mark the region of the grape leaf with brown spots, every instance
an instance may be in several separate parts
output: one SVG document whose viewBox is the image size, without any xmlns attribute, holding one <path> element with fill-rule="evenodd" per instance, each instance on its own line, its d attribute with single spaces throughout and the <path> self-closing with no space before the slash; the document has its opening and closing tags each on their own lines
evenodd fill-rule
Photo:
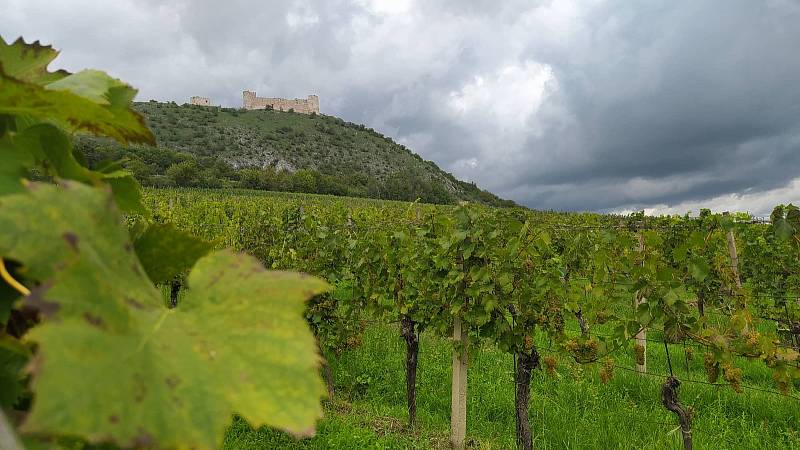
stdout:
<svg viewBox="0 0 800 450">
<path fill-rule="evenodd" d="M 74 183 L 55 185 L 31 183 L 24 193 L 0 197 L 0 255 L 22 263 L 28 280 L 40 283 L 23 302 L 38 308 L 45 320 L 25 337 L 39 346 L 30 368 L 35 399 L 22 431 L 35 434 L 81 436 L 92 442 L 110 441 L 126 447 L 156 446 L 166 448 L 218 448 L 233 414 L 238 414 L 255 427 L 267 425 L 298 434 L 311 434 L 321 412 L 319 401 L 325 390 L 316 370 L 319 361 L 313 337 L 302 317 L 305 299 L 329 289 L 323 280 L 295 273 L 266 271 L 255 258 L 223 249 L 200 259 L 188 275 L 188 291 L 177 308 L 168 309 L 160 293 L 148 279 L 129 240 L 128 232 L 109 191 Z"/>
</svg>

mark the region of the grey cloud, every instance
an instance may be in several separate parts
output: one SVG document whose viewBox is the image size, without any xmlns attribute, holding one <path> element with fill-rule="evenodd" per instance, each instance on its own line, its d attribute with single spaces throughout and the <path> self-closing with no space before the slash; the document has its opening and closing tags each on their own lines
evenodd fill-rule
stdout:
<svg viewBox="0 0 800 450">
<path fill-rule="evenodd" d="M 319 93 L 323 112 L 366 124 L 394 137 L 445 169 L 534 208 L 618 210 L 657 206 L 663 210 L 682 205 L 746 193 L 748 207 L 759 203 L 753 198 L 799 200 L 792 180 L 800 179 L 800 60 L 796 50 L 800 42 L 800 5 L 793 0 L 669 1 L 464 1 L 360 0 L 253 2 L 240 1 L 106 2 L 83 0 L 54 5 L 46 1 L 11 1 L 0 8 L 0 27 L 6 40 L 14 33 L 49 41 L 65 51 L 59 62 L 68 68 L 101 67 L 141 88 L 140 98 L 183 101 L 191 95 L 208 95 L 217 103 L 238 106 L 242 88 L 284 97 Z M 525 81 L 544 73 L 550 78 L 543 85 Z"/>
<path fill-rule="evenodd" d="M 590 28 L 591 35 L 627 49 L 618 59 L 602 60 L 581 50 L 579 46 L 570 47 L 566 58 L 556 51 L 551 63 L 561 86 L 561 99 L 578 118 L 573 132 L 582 136 L 582 164 L 563 162 L 547 167 L 547 174 L 520 175 L 511 182 L 570 183 L 583 179 L 606 180 L 611 185 L 635 176 L 660 180 L 679 174 L 700 174 L 680 196 L 648 196 L 638 201 L 675 201 L 708 197 L 749 188 L 768 189 L 785 185 L 798 175 L 800 154 L 797 111 L 800 104 L 800 88 L 794 78 L 800 71 L 800 61 L 792 49 L 800 40 L 800 32 L 788 24 L 798 13 L 785 5 L 741 1 L 728 3 L 724 10 L 715 2 L 700 2 L 640 11 L 622 18 L 614 13 L 623 7 L 608 8 L 594 23 L 605 24 L 615 20 L 615 32 L 609 34 Z M 530 148 L 553 146 L 561 133 L 527 141 Z M 597 197 L 566 200 L 575 208 L 597 207 Z M 625 193 L 613 192 L 603 199 L 606 208 L 627 200 Z M 607 44 L 590 40 L 589 46 L 603 49 Z M 609 50 L 600 55 L 614 55 Z"/>
</svg>

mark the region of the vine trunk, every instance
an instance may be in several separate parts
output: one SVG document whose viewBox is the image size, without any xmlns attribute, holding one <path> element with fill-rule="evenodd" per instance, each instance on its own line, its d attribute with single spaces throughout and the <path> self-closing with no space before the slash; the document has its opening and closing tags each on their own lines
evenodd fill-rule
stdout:
<svg viewBox="0 0 800 450">
<path fill-rule="evenodd" d="M 684 446 L 684 450 L 692 450 L 691 413 L 686 407 L 680 404 L 677 391 L 680 383 L 676 378 L 670 376 L 664 383 L 661 390 L 662 402 L 666 409 L 676 414 L 680 424 Z"/>
<path fill-rule="evenodd" d="M 530 383 L 532 371 L 540 366 L 540 358 L 536 348 L 532 348 L 529 353 L 522 351 L 517 352 L 515 375 L 515 388 L 516 436 L 517 443 L 519 447 L 525 450 L 531 450 L 533 447 L 532 435 L 529 417 L 528 407 L 530 399 Z"/>
<path fill-rule="evenodd" d="M 401 319 L 401 332 L 406 344 L 406 381 L 407 403 L 409 422 L 409 427 L 414 427 L 416 419 L 416 381 L 418 361 L 419 343 L 419 337 L 416 323 L 407 315 L 403 315 Z"/>
</svg>

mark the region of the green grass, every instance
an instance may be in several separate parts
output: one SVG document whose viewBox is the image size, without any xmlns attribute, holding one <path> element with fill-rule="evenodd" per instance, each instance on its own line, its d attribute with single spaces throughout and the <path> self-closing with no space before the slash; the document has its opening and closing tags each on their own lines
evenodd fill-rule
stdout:
<svg viewBox="0 0 800 450">
<path fill-rule="evenodd" d="M 337 392 L 333 402 L 327 402 L 325 417 L 319 423 L 317 435 L 311 439 L 297 440 L 277 431 L 266 429 L 253 430 L 243 421 L 235 420 L 227 434 L 224 447 L 230 449 L 285 448 L 448 448 L 449 427 L 451 346 L 447 340 L 428 334 L 422 335 L 418 381 L 418 428 L 410 432 L 405 425 L 404 344 L 396 328 L 389 326 L 371 326 L 366 331 L 362 347 L 330 359 Z M 682 449 L 676 417 L 660 405 L 660 377 L 640 375 L 617 368 L 609 384 L 601 384 L 594 366 L 580 366 L 561 359 L 555 378 L 537 370 L 532 381 L 531 418 L 536 448 L 545 449 L 582 448 L 623 448 Z M 800 401 L 791 398 L 750 390 L 737 394 L 729 388 L 686 382 L 679 389 L 681 401 L 695 409 L 693 428 L 695 448 L 731 449 L 800 448 Z M 467 434 L 469 446 L 476 448 L 514 448 L 512 357 L 490 346 L 486 346 L 473 353 L 469 370 Z M 687 367 L 682 346 L 673 344 L 670 349 L 674 369 L 679 379 L 705 380 L 702 353 L 698 348 Z M 740 361 L 746 385 L 775 390 L 768 371 L 759 361 Z M 667 373 L 664 347 L 650 342 L 648 350 L 648 372 L 660 374 Z M 618 366 L 634 367 L 633 355 L 616 354 Z"/>
</svg>

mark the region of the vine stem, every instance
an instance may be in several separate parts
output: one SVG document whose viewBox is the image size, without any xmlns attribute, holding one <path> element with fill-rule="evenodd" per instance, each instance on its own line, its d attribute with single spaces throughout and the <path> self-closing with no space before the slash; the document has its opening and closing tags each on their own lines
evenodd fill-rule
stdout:
<svg viewBox="0 0 800 450">
<path fill-rule="evenodd" d="M 666 340 L 663 341 L 666 354 L 666 357 L 670 374 L 670 377 L 674 377 L 671 361 L 669 350 Z"/>
<path fill-rule="evenodd" d="M 4 260 L 0 257 L 0 276 L 12 287 L 19 292 L 25 296 L 30 295 L 31 291 L 11 276 L 6 267 Z"/>
</svg>

